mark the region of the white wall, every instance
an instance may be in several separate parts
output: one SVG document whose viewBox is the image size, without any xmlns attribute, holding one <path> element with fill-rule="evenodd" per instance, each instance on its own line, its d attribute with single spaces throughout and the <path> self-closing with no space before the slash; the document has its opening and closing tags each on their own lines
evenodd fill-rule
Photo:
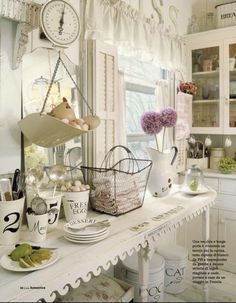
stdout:
<svg viewBox="0 0 236 303">
<path fill-rule="evenodd" d="M 21 72 L 19 69 L 14 71 L 11 70 L 12 62 L 12 57 L 14 45 L 14 39 L 16 27 L 15 23 L 5 19 L 0 19 L 0 174 L 13 173 L 15 168 L 20 168 L 20 131 L 16 122 L 20 120 L 21 106 L 21 92 L 20 88 L 21 84 Z"/>
</svg>

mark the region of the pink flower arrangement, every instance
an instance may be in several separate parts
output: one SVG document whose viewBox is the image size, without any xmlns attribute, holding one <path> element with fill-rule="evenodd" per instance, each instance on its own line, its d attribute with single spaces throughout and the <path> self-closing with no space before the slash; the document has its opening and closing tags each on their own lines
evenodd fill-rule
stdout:
<svg viewBox="0 0 236 303">
<path fill-rule="evenodd" d="M 190 82 L 181 82 L 178 88 L 178 92 L 181 91 L 181 92 L 193 95 L 195 95 L 197 91 L 197 87 L 194 83 Z"/>
<path fill-rule="evenodd" d="M 164 127 L 163 135 L 163 139 L 162 148 L 164 145 L 165 128 L 173 127 L 176 125 L 177 119 L 177 112 L 173 109 L 169 107 L 168 107 L 158 112 L 150 111 L 143 114 L 141 118 L 141 126 L 144 132 L 149 135 L 154 135 L 156 140 L 157 148 L 158 150 L 158 147 L 157 134 L 161 132 Z M 162 150 L 163 152 L 163 147 Z"/>
</svg>

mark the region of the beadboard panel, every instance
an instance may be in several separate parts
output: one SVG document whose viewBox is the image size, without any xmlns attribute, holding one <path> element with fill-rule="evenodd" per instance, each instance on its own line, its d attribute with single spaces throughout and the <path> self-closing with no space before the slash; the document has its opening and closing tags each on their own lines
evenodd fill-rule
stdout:
<svg viewBox="0 0 236 303">
<path fill-rule="evenodd" d="M 117 124 L 118 118 L 118 110 L 117 106 L 118 86 L 117 81 L 118 77 L 117 56 L 117 51 L 115 47 L 98 41 L 93 40 L 88 42 L 89 53 L 89 58 L 92 62 L 91 77 L 91 84 L 93 93 L 92 96 L 92 101 L 95 112 L 101 119 L 101 125 L 93 132 L 93 165 L 100 167 L 105 155 L 114 145 L 118 144 L 118 134 L 117 136 L 118 128 Z M 111 163 L 117 160 L 114 157 Z"/>
</svg>

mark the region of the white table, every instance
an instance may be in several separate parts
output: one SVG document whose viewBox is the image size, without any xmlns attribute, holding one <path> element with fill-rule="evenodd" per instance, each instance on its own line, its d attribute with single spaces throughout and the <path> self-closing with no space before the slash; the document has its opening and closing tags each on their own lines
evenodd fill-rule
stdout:
<svg viewBox="0 0 236 303">
<path fill-rule="evenodd" d="M 0 302 L 6 302 L 10 301 L 17 302 L 34 302 L 41 299 L 51 302 L 55 300 L 57 290 L 62 296 L 68 292 L 68 284 L 75 288 L 80 285 L 81 279 L 85 281 L 89 281 L 92 273 L 99 276 L 102 268 L 107 270 L 111 264 L 115 265 L 119 259 L 123 260 L 135 251 L 139 251 L 139 279 L 142 286 L 142 301 L 147 302 L 147 295 L 145 290 L 148 283 L 148 263 L 151 256 L 157 246 L 158 238 L 167 232 L 176 228 L 185 222 L 204 212 L 204 239 L 208 239 L 209 235 L 209 207 L 214 204 L 216 193 L 213 189 L 207 193 L 196 196 L 185 195 L 180 192 L 172 192 L 172 194 L 163 198 L 148 197 L 145 201 L 143 207 L 121 216 L 117 217 L 91 212 L 88 214 L 91 216 L 99 216 L 100 219 L 109 218 L 111 222 L 110 234 L 107 238 L 99 242 L 92 244 L 75 244 L 67 241 L 63 236 L 63 230 L 64 220 L 60 220 L 58 229 L 48 234 L 47 240 L 40 245 L 58 247 L 61 255 L 60 259 L 54 264 L 44 269 L 31 272 L 13 272 L 0 268 Z M 27 241 L 29 235 L 24 225 L 21 242 Z M 133 231 L 129 229 L 144 222 L 148 223 L 138 231 Z M 0 255 L 6 254 L 6 250 L 13 247 L 0 246 Z M 176 208 L 176 213 L 169 211 Z M 156 216 L 166 214 L 160 218 Z M 157 217 L 156 221 L 152 218 Z M 175 190 L 178 189 L 176 185 Z"/>
</svg>

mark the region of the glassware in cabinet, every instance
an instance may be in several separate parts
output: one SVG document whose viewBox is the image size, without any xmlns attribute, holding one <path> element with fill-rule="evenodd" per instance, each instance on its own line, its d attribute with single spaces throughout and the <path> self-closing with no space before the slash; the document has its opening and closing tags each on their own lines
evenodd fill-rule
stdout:
<svg viewBox="0 0 236 303">
<path fill-rule="evenodd" d="M 219 48 L 218 46 L 212 47 L 197 49 L 192 50 L 192 81 L 197 85 L 198 89 L 196 94 L 193 98 L 193 108 L 192 127 L 219 127 L 220 122 L 219 115 L 220 108 L 219 99 L 219 85 L 220 81 L 219 72 Z"/>
</svg>

